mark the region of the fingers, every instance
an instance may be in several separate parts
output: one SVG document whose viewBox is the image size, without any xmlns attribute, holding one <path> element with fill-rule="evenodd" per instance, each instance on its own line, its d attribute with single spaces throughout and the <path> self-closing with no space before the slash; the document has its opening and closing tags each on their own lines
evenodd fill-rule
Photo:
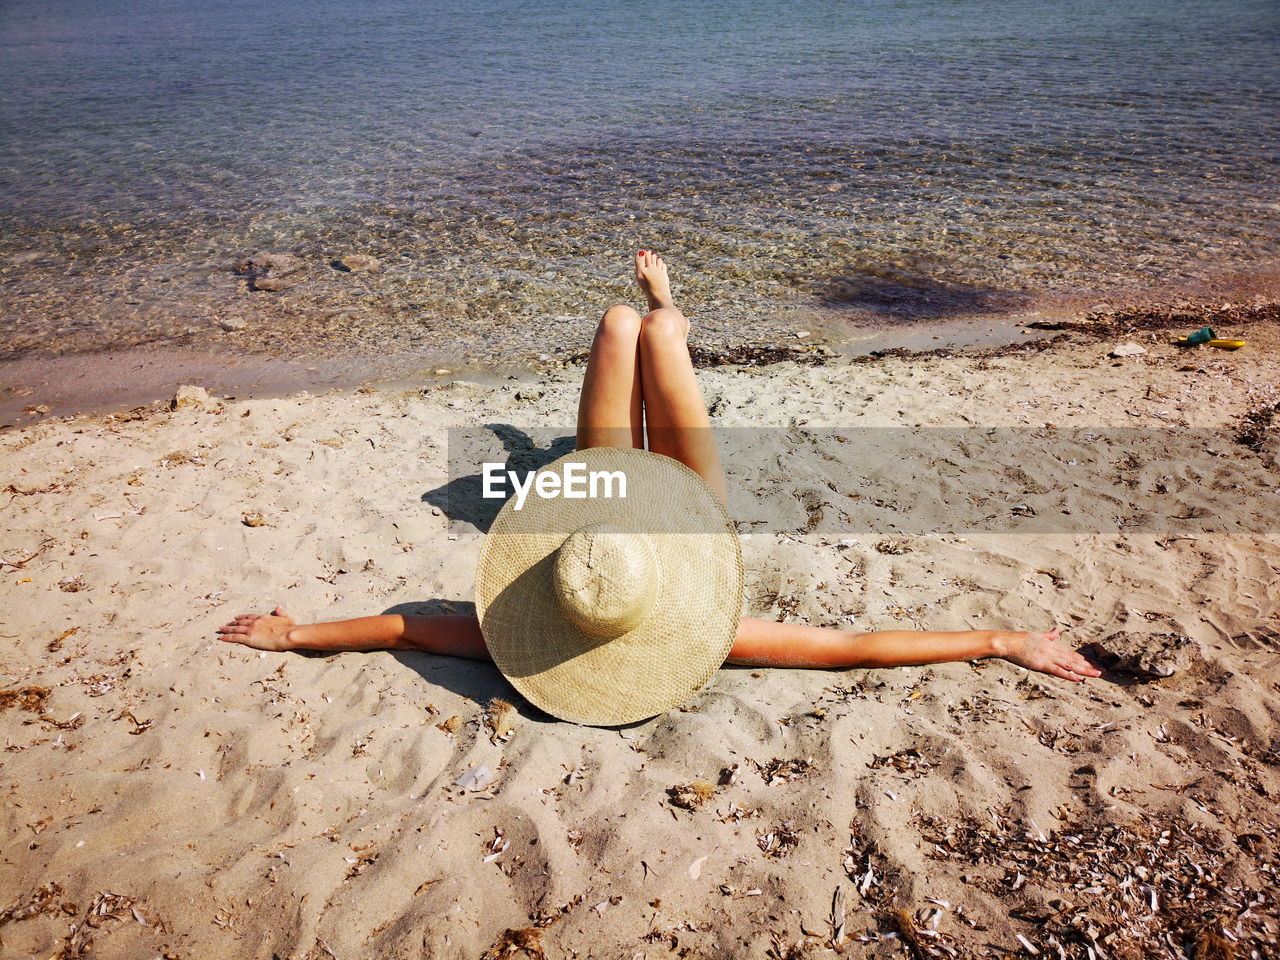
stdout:
<svg viewBox="0 0 1280 960">
<path fill-rule="evenodd" d="M 1071 671 L 1083 677 L 1096 677 L 1101 676 L 1101 671 L 1079 654 L 1069 651 L 1063 651 L 1058 660 L 1059 664 Z"/>
<path fill-rule="evenodd" d="M 1052 652 L 1044 668 L 1044 672 L 1075 682 L 1080 682 L 1085 678 L 1079 671 L 1075 669 L 1073 664 L 1067 657 L 1061 656 L 1065 651 L 1058 650 Z"/>
<path fill-rule="evenodd" d="M 217 629 L 216 632 L 226 634 L 246 634 L 250 633 L 257 622 L 262 619 L 262 615 L 241 615 L 223 626 Z"/>
<path fill-rule="evenodd" d="M 253 625 L 256 619 L 238 618 L 218 628 L 217 632 L 244 632 Z"/>
<path fill-rule="evenodd" d="M 1101 676 L 1101 672 L 1078 655 L 1067 653 L 1065 656 L 1061 656 L 1050 665 L 1050 672 L 1056 675 L 1075 682 L 1082 682 L 1085 678 Z"/>
<path fill-rule="evenodd" d="M 1102 672 L 1082 658 L 1076 657 L 1069 663 L 1069 669 L 1083 676 L 1098 677 L 1102 675 Z"/>
<path fill-rule="evenodd" d="M 1050 673 L 1078 682 L 1090 677 L 1100 677 L 1102 672 L 1081 655 L 1062 646 L 1060 642 L 1061 628 L 1055 628 L 1046 634 L 1047 645 L 1051 652 Z"/>
</svg>

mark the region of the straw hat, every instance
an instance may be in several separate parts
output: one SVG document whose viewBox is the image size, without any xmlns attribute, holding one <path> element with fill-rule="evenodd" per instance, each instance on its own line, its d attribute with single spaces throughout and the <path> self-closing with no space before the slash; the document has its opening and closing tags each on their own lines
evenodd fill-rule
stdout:
<svg viewBox="0 0 1280 960">
<path fill-rule="evenodd" d="M 477 574 L 476 606 L 486 644 L 496 665 L 518 691 L 539 708 L 562 719 L 586 725 L 617 725 L 645 719 L 681 704 L 703 687 L 724 661 L 735 638 L 744 592 L 741 546 L 723 506 L 700 476 L 675 459 L 640 450 L 597 446 L 570 454 L 539 470 L 565 476 L 569 463 L 581 478 L 597 471 L 625 475 L 625 498 L 616 482 L 610 492 L 601 481 L 592 497 L 538 496 L 536 482 L 518 510 L 514 495 L 505 503 L 484 541 Z"/>
</svg>

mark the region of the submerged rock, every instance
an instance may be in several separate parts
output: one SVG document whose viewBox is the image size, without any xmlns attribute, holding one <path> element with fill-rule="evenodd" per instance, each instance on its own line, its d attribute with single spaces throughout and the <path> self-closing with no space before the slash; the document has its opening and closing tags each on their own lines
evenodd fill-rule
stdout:
<svg viewBox="0 0 1280 960">
<path fill-rule="evenodd" d="M 291 288 L 301 282 L 301 278 L 291 277 L 265 277 L 252 280 L 249 286 L 255 291 L 278 292 Z"/>
<path fill-rule="evenodd" d="M 242 318 L 227 318 L 220 321 L 219 325 L 222 330 L 228 332 L 237 332 L 242 331 L 247 328 L 247 321 Z"/>
<path fill-rule="evenodd" d="M 380 261 L 373 256 L 361 254 L 349 254 L 333 262 L 334 268 L 347 272 L 365 272 L 377 270 L 381 265 Z"/>
<path fill-rule="evenodd" d="M 278 292 L 295 285 L 303 278 L 290 276 L 299 272 L 304 266 L 303 262 L 297 257 L 287 254 L 261 253 L 237 262 L 232 269 L 236 275 L 248 281 L 248 289 L 256 291 Z"/>
<path fill-rule="evenodd" d="M 251 278 L 270 276 L 280 277 L 300 271 L 305 264 L 297 257 L 289 254 L 269 253 L 260 253 L 236 263 L 233 269 L 239 275 Z"/>
</svg>

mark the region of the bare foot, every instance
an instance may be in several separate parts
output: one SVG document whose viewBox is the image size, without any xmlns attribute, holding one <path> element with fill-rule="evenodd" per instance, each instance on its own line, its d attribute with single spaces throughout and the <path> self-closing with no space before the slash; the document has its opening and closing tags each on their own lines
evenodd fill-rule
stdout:
<svg viewBox="0 0 1280 960">
<path fill-rule="evenodd" d="M 1056 628 L 1047 633 L 1004 633 L 999 635 L 996 642 L 1000 657 L 1025 668 L 1057 676 L 1077 682 L 1089 677 L 1101 677 L 1101 672 L 1080 655 L 1068 649 L 1059 642 L 1060 629 Z"/>
<path fill-rule="evenodd" d="M 287 639 L 288 630 L 295 625 L 294 619 L 287 614 L 280 605 L 270 615 L 241 615 L 217 630 L 223 641 L 243 644 L 256 649 L 277 652 L 293 649 Z"/>
<path fill-rule="evenodd" d="M 670 308 L 674 306 L 671 294 L 667 266 L 660 256 L 651 251 L 642 250 L 637 252 L 635 260 L 635 273 L 638 284 L 646 297 L 650 311 L 665 307 Z"/>
</svg>

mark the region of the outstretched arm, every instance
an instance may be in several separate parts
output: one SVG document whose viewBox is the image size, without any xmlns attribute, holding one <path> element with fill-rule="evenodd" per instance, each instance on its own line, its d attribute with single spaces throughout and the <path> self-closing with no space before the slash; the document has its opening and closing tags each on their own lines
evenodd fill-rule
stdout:
<svg viewBox="0 0 1280 960">
<path fill-rule="evenodd" d="M 728 657 L 729 664 L 797 668 L 879 668 L 999 657 L 1027 668 L 1077 681 L 1102 675 L 1087 660 L 1058 643 L 1058 629 L 1047 633 L 983 631 L 939 632 L 915 631 L 885 631 L 861 633 L 745 618 L 740 621 L 737 637 Z M 384 615 L 317 624 L 298 624 L 279 606 L 269 615 L 241 615 L 218 630 L 224 640 L 263 650 L 363 651 L 385 649 L 416 650 L 477 660 L 491 660 L 475 616 L 455 615 L 410 616 Z"/>
<path fill-rule="evenodd" d="M 984 631 L 937 632 L 921 631 L 884 631 L 861 633 L 744 618 L 740 623 L 737 638 L 729 656 L 729 663 L 759 666 L 833 668 L 875 668 L 971 660 L 997 656 L 1027 668 L 1076 681 L 1102 675 L 1091 663 L 1058 642 L 1059 630 L 1043 633 Z"/>
<path fill-rule="evenodd" d="M 387 649 L 415 650 L 480 660 L 490 659 L 475 616 L 455 615 L 414 616 L 384 615 L 316 624 L 298 624 L 278 606 L 270 615 L 242 615 L 217 630 L 224 641 L 241 643 L 256 649 L 273 651 L 306 650 L 329 651 L 361 651 Z"/>
</svg>

